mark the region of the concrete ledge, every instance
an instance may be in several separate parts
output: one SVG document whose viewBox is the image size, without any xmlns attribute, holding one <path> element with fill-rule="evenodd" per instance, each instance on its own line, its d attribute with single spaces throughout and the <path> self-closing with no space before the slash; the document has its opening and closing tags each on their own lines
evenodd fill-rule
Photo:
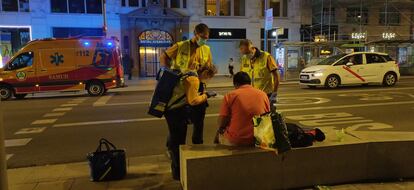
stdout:
<svg viewBox="0 0 414 190">
<path fill-rule="evenodd" d="M 180 147 L 181 161 L 181 182 L 184 189 L 196 190 L 213 189 L 235 189 L 239 190 L 258 189 L 265 190 L 307 187 L 320 184 L 328 185 L 355 182 L 364 180 L 414 178 L 414 174 L 414 141 L 358 142 L 343 144 L 327 145 L 296 149 L 281 155 L 277 155 L 273 152 L 252 148 L 239 148 L 217 145 L 186 145 Z"/>
</svg>

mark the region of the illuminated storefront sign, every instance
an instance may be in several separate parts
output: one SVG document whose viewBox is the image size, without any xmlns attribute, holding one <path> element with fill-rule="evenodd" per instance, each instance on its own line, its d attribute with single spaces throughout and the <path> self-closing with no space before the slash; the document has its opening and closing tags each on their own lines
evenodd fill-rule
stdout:
<svg viewBox="0 0 414 190">
<path fill-rule="evenodd" d="M 246 30 L 244 29 L 235 29 L 214 28 L 210 29 L 210 34 L 209 38 L 212 39 L 245 39 L 246 37 Z"/>
<path fill-rule="evenodd" d="M 396 33 L 392 32 L 386 32 L 382 33 L 383 40 L 384 39 L 388 39 L 386 40 L 394 39 L 396 37 Z"/>
<path fill-rule="evenodd" d="M 365 39 L 366 37 L 366 33 L 352 33 L 351 36 L 352 39 Z"/>
</svg>

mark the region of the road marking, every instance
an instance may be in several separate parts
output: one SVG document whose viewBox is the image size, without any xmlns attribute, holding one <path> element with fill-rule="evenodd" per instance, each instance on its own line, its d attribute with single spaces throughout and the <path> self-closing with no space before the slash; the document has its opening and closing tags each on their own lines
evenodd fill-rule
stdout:
<svg viewBox="0 0 414 190">
<path fill-rule="evenodd" d="M 326 98 L 310 97 L 281 97 L 283 98 L 278 98 L 277 105 L 282 106 L 289 106 L 300 105 L 304 105 L 321 104 L 326 103 L 330 101 L 331 100 Z"/>
<path fill-rule="evenodd" d="M 110 95 L 106 95 L 108 96 L 104 96 L 98 99 L 93 105 L 94 107 L 98 106 L 102 106 L 106 105 L 109 100 L 114 96 Z"/>
<path fill-rule="evenodd" d="M 64 104 L 60 105 L 60 107 L 71 107 L 79 105 L 77 104 Z"/>
<path fill-rule="evenodd" d="M 7 154 L 6 157 L 6 161 L 10 159 L 13 155 L 14 154 Z"/>
<path fill-rule="evenodd" d="M 316 107 L 302 108 L 284 109 L 280 109 L 277 111 L 282 112 L 295 112 L 299 111 L 320 110 L 341 109 L 347 108 L 366 107 L 376 106 L 380 106 L 399 105 L 414 104 L 414 101 L 403 101 L 401 102 L 395 102 L 373 103 L 362 104 L 350 105 L 332 106 Z M 52 126 L 55 127 L 68 127 L 77 126 L 94 125 L 103 124 L 124 123 L 136 122 L 149 121 L 154 121 L 165 120 L 162 118 L 138 118 L 134 119 L 114 120 L 95 121 L 85 122 L 70 123 L 56 124 Z M 213 114 L 206 114 L 205 118 L 206 117 L 216 117 L 220 114 L 217 113 Z"/>
<path fill-rule="evenodd" d="M 23 128 L 18 131 L 14 133 L 15 135 L 22 134 L 30 134 L 39 133 L 43 132 L 46 128 L 47 127 L 39 127 L 37 128 Z"/>
<path fill-rule="evenodd" d="M 380 90 L 381 92 L 386 91 L 393 91 L 393 92 L 401 90 L 410 90 L 414 89 L 414 87 L 403 87 L 399 88 L 387 88 L 379 89 L 381 88 L 373 89 L 369 89 L 349 90 L 335 90 L 323 91 L 304 93 L 299 92 L 295 93 L 289 93 L 283 94 L 285 93 L 280 93 L 280 97 L 284 99 L 289 97 L 286 96 L 292 96 L 296 97 L 299 95 L 303 96 L 306 95 L 314 95 L 335 94 L 340 94 L 338 93 L 344 94 L 348 93 L 367 92 L 377 92 Z M 111 103 L 109 104 L 105 103 L 107 102 L 103 103 L 104 98 L 100 103 L 100 99 L 98 99 L 98 101 L 94 103 L 94 106 L 116 106 L 137 105 L 148 105 L 151 103 L 148 101 L 133 102 L 117 103 Z M 209 101 L 220 101 L 222 100 L 224 96 L 220 95 L 216 96 L 218 97 L 210 98 Z M 414 98 L 414 95 L 410 96 Z"/>
<path fill-rule="evenodd" d="M 56 119 L 43 119 L 41 120 L 36 120 L 31 123 L 31 125 L 37 125 L 50 124 L 54 123 L 58 120 Z"/>
<path fill-rule="evenodd" d="M 67 127 L 80 126 L 95 125 L 106 124 L 125 123 L 138 122 L 153 121 L 157 121 L 164 120 L 164 118 L 137 118 L 135 119 L 114 120 L 110 120 L 98 121 L 82 122 L 72 123 L 56 124 L 52 126 L 57 128 L 61 127 Z M 206 114 L 205 117 L 216 117 L 220 114 Z"/>
<path fill-rule="evenodd" d="M 69 104 L 79 104 L 85 102 L 83 101 L 76 100 L 72 100 L 67 102 Z"/>
<path fill-rule="evenodd" d="M 24 138 L 22 139 L 15 139 L 5 140 L 5 147 L 9 147 L 24 146 L 29 143 L 32 139 L 33 138 Z"/>
<path fill-rule="evenodd" d="M 58 112 L 67 111 L 71 111 L 72 109 L 72 107 L 66 107 L 64 108 L 57 108 L 53 109 L 53 112 Z"/>
<path fill-rule="evenodd" d="M 347 124 L 358 123 L 362 123 L 371 122 L 374 120 L 369 120 L 365 119 L 362 117 L 346 117 L 348 118 L 343 118 L 325 119 L 315 120 L 303 121 L 299 121 L 299 123 L 300 123 L 307 126 L 311 126 L 316 127 L 314 126 L 319 126 L 330 125 L 328 126 L 334 125 Z"/>
<path fill-rule="evenodd" d="M 392 102 L 374 103 L 360 104 L 350 105 L 332 106 L 317 107 L 301 108 L 284 109 L 280 109 L 277 111 L 284 112 L 293 112 L 300 111 L 319 110 L 340 109 L 347 108 L 368 107 L 379 106 L 398 105 L 414 104 L 414 101 L 403 101 L 399 102 Z"/>
<path fill-rule="evenodd" d="M 62 116 L 66 114 L 66 112 L 57 112 L 55 113 L 47 113 L 44 115 L 42 116 L 45 117 L 57 117 Z"/>
</svg>

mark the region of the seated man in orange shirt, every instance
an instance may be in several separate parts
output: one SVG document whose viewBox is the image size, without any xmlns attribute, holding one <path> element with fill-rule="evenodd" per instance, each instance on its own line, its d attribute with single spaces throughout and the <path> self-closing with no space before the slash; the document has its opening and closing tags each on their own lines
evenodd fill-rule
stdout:
<svg viewBox="0 0 414 190">
<path fill-rule="evenodd" d="M 254 146 L 254 131 L 252 118 L 256 115 L 260 115 L 270 111 L 270 105 L 268 97 L 266 93 L 251 86 L 251 80 L 248 74 L 244 72 L 239 72 L 234 75 L 233 82 L 236 89 L 225 96 L 220 110 L 218 124 L 219 122 L 219 128 L 216 136 L 215 143 L 218 143 L 226 145 L 239 146 Z"/>
</svg>

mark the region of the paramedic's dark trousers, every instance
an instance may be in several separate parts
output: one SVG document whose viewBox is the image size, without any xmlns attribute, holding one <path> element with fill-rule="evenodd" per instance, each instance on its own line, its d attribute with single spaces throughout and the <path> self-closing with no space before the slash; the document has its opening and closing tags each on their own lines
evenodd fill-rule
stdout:
<svg viewBox="0 0 414 190">
<path fill-rule="evenodd" d="M 191 106 L 191 120 L 193 124 L 193 128 L 192 141 L 193 144 L 203 144 L 203 139 L 204 121 L 205 117 L 206 109 L 208 105 L 206 101 L 205 103 L 200 104 L 202 105 Z"/>
<path fill-rule="evenodd" d="M 185 106 L 181 108 L 179 108 L 168 111 L 165 113 L 165 117 L 168 125 L 169 132 L 169 136 L 167 144 L 168 145 L 168 149 L 170 153 L 172 163 L 171 164 L 172 174 L 174 179 L 179 180 L 180 178 L 180 167 L 179 162 L 180 164 L 179 153 L 179 145 L 181 145 L 185 144 L 186 140 L 187 126 L 187 117 L 188 117 Z"/>
</svg>

